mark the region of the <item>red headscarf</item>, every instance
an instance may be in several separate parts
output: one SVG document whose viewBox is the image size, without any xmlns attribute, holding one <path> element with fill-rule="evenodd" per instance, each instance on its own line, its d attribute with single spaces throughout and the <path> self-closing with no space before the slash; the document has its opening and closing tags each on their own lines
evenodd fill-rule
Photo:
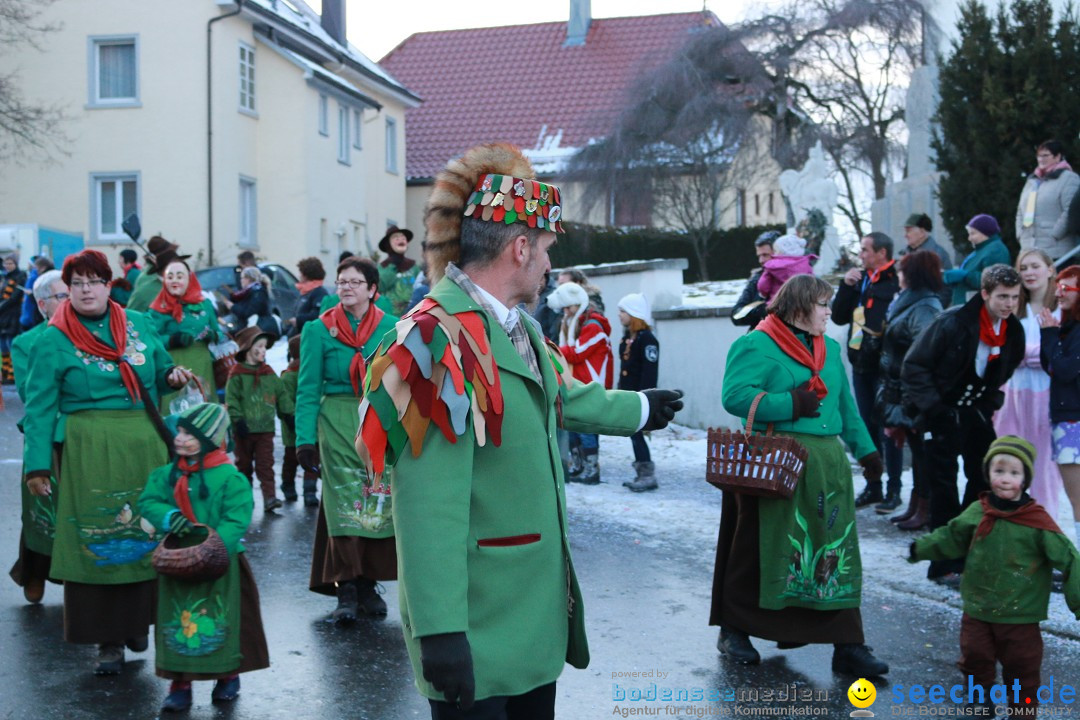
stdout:
<svg viewBox="0 0 1080 720">
<path fill-rule="evenodd" d="M 134 404 L 139 400 L 138 384 L 134 370 L 125 358 L 127 321 L 125 310 L 116 301 L 108 300 L 109 332 L 115 347 L 109 347 L 90 332 L 79 320 L 70 300 L 63 300 L 49 324 L 56 327 L 64 333 L 78 350 L 118 363 L 122 380 Z"/>
<path fill-rule="evenodd" d="M 178 324 L 182 321 L 184 304 L 199 304 L 203 303 L 202 287 L 193 271 L 189 276 L 188 286 L 183 296 L 178 298 L 167 291 L 163 278 L 162 287 L 154 301 L 150 304 L 150 308 L 163 314 L 171 315 Z"/>
<path fill-rule="evenodd" d="M 358 397 L 366 368 L 366 363 L 360 350 L 371 337 L 385 314 L 382 310 L 371 304 L 354 333 L 344 307 L 339 304 L 323 313 L 320 318 L 332 336 L 342 343 L 356 351 L 350 364 L 350 378 L 354 392 Z"/>
<path fill-rule="evenodd" d="M 806 347 L 775 314 L 769 314 L 755 329 L 765 333 L 777 344 L 782 351 L 792 359 L 811 370 L 812 376 L 809 382 L 809 389 L 814 391 L 821 400 L 827 395 L 828 390 L 820 376 L 820 372 L 824 366 L 826 355 L 825 339 L 821 336 L 812 336 L 813 356 Z"/>
</svg>

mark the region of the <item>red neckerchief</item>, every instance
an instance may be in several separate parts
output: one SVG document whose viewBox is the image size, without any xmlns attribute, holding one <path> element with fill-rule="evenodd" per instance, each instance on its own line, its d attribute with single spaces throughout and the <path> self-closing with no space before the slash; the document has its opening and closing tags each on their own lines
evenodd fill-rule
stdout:
<svg viewBox="0 0 1080 720">
<path fill-rule="evenodd" d="M 382 310 L 371 304 L 354 333 L 344 307 L 339 304 L 321 314 L 320 319 L 333 337 L 343 344 L 356 350 L 350 365 L 350 378 L 355 395 L 360 396 L 360 389 L 366 370 L 366 363 L 360 350 L 371 337 L 385 314 Z"/>
<path fill-rule="evenodd" d="M 189 458 L 182 456 L 178 459 L 177 466 L 182 473 L 174 487 L 173 496 L 180 511 L 191 523 L 198 523 L 192 507 L 189 492 L 189 475 L 194 472 L 212 468 L 229 462 L 229 458 L 223 449 L 218 448 L 206 454 L 201 458 L 192 463 L 187 462 Z"/>
<path fill-rule="evenodd" d="M 873 271 L 868 271 L 869 285 L 872 285 L 877 283 L 881 274 L 882 273 L 894 265 L 895 259 L 888 262 L 884 265 Z M 867 300 L 865 305 L 866 309 L 872 308 L 874 298 L 872 297 Z"/>
<path fill-rule="evenodd" d="M 988 362 L 998 359 L 1000 355 L 1000 348 L 1004 346 L 1006 339 L 1006 320 L 1000 321 L 999 331 L 995 334 L 993 322 L 984 304 L 980 309 L 979 334 L 979 341 L 990 347 L 990 354 L 988 358 Z"/>
<path fill-rule="evenodd" d="M 812 376 L 809 382 L 809 389 L 814 391 L 820 399 L 826 397 L 828 390 L 820 376 L 820 372 L 824 366 L 826 355 L 826 346 L 823 336 L 812 336 L 813 356 L 806 347 L 776 315 L 771 313 L 755 328 L 769 336 L 787 356 L 811 370 Z"/>
<path fill-rule="evenodd" d="M 1058 526 L 1041 505 L 1032 500 L 1013 511 L 1002 511 L 992 506 L 989 501 L 990 492 L 984 491 L 978 496 L 983 510 L 983 516 L 976 529 L 975 536 L 976 540 L 983 538 L 990 533 L 996 520 L 1001 519 L 1020 525 L 1063 534 Z"/>
<path fill-rule="evenodd" d="M 299 360 L 292 360 L 288 365 L 282 372 L 282 375 L 289 373 L 294 373 L 298 372 L 299 368 Z"/>
<path fill-rule="evenodd" d="M 254 369 L 248 367 L 243 363 L 238 362 L 230 368 L 229 377 L 244 375 L 249 375 L 254 376 L 254 387 L 257 388 L 260 376 L 273 375 L 274 371 L 267 363 L 262 363 Z"/>
<path fill-rule="evenodd" d="M 134 404 L 138 402 L 139 397 L 138 384 L 134 370 L 123 355 L 126 348 L 126 314 L 122 306 L 112 300 L 108 300 L 109 332 L 115 347 L 109 347 L 90 332 L 79 320 L 70 300 L 64 300 L 58 308 L 49 324 L 58 328 L 79 350 L 118 364 L 122 380 Z"/>
<path fill-rule="evenodd" d="M 295 285 L 301 295 L 305 295 L 315 289 L 323 285 L 323 280 L 311 280 L 298 282 Z"/>
<path fill-rule="evenodd" d="M 166 315 L 171 315 L 178 324 L 182 321 L 184 304 L 199 304 L 203 302 L 202 288 L 196 275 L 192 273 L 189 277 L 188 287 L 183 296 L 178 298 L 167 291 L 163 280 L 162 287 L 157 296 L 151 304 L 149 308 Z"/>
</svg>

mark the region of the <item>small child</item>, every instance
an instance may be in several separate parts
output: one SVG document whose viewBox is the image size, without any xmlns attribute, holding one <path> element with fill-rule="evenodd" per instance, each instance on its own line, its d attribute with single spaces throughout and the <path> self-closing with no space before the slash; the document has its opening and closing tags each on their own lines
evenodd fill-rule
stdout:
<svg viewBox="0 0 1080 720">
<path fill-rule="evenodd" d="M 225 449 L 228 425 L 226 409 L 215 403 L 202 403 L 167 419 L 176 429 L 174 444 L 177 460 L 152 471 L 138 503 L 141 514 L 156 527 L 180 537 L 190 533 L 195 522 L 216 529 L 228 551 L 230 562 L 227 574 L 214 581 L 194 582 L 163 575 L 158 576 L 158 601 L 155 628 L 156 674 L 172 681 L 161 711 L 174 712 L 187 710 L 192 704 L 192 680 L 215 680 L 211 698 L 215 703 L 232 701 L 239 695 L 240 673 L 269 667 L 269 660 L 258 601 L 258 593 L 252 571 L 244 555 L 243 537 L 252 518 L 253 502 L 250 485 L 229 461 Z"/>
<path fill-rule="evenodd" d="M 1001 662 L 1006 686 L 1018 678 L 1021 689 L 1018 704 L 1010 693 L 1010 715 L 1034 715 L 1039 704 L 1035 693 L 1041 682 L 1042 640 L 1038 623 L 1046 619 L 1053 567 L 1065 573 L 1064 592 L 1069 609 L 1080 618 L 1080 572 L 1075 572 L 1080 555 L 1044 509 L 1025 492 L 1031 484 L 1036 455 L 1033 445 L 1018 436 L 1003 436 L 993 441 L 984 459 L 984 472 L 991 489 L 945 526 L 911 544 L 909 561 L 967 558 L 960 588 L 964 610 L 961 622 L 961 658 L 958 665 L 987 695 L 978 702 L 988 705 L 990 688 L 995 682 L 997 661 Z"/>
<path fill-rule="evenodd" d="M 762 274 L 758 281 L 758 291 L 767 303 L 788 279 L 796 275 L 813 273 L 812 262 L 818 258 L 814 255 L 805 255 L 806 240 L 796 235 L 788 234 L 777 238 L 773 245 L 776 254 L 764 264 Z"/>
<path fill-rule="evenodd" d="M 640 391 L 657 387 L 659 351 L 659 343 L 650 328 L 652 317 L 648 301 L 643 294 L 634 293 L 624 296 L 618 303 L 620 324 L 625 328 L 619 351 L 621 362 L 617 388 L 623 390 Z M 658 486 L 648 444 L 641 430 L 630 437 L 635 459 L 633 465 L 636 475 L 635 480 L 623 482 L 623 486 L 635 492 L 654 491 Z"/>
<path fill-rule="evenodd" d="M 273 370 L 265 361 L 267 349 L 273 344 L 273 338 L 257 326 L 252 326 L 238 332 L 235 339 L 239 347 L 226 387 L 226 404 L 234 432 L 236 467 L 252 482 L 252 466 L 259 481 L 264 501 L 264 511 L 270 512 L 282 506 L 282 501 L 276 497 L 273 466 L 274 462 L 275 415 L 280 415 L 286 427 L 293 423 L 294 402 Z"/>
<path fill-rule="evenodd" d="M 281 472 L 281 486 L 286 502 L 296 501 L 295 475 L 299 466 L 296 454 L 296 437 L 294 425 L 283 421 L 282 432 L 282 440 L 284 447 L 284 454 Z M 301 335 L 297 334 L 288 341 L 288 367 L 282 372 L 281 379 L 285 392 L 295 406 L 300 358 Z M 317 486 L 318 474 L 305 468 L 303 479 L 304 506 L 311 507 L 318 507 Z M 316 447 L 315 463 L 318 464 L 318 451 Z"/>
</svg>

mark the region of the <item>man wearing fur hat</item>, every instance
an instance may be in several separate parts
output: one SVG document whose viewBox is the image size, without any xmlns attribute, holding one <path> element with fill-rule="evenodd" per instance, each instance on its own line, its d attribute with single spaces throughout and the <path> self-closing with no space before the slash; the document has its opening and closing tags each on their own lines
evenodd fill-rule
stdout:
<svg viewBox="0 0 1080 720">
<path fill-rule="evenodd" d="M 576 381 L 557 347 L 545 342 L 535 322 L 516 306 L 535 302 L 549 264 L 548 250 L 562 230 L 560 189 L 535 180 L 531 165 L 514 146 L 496 144 L 473 148 L 439 174 L 425 212 L 427 268 L 434 284 L 429 295 L 388 334 L 368 369 L 356 446 L 373 478 L 392 471 L 393 512 L 400 572 L 400 602 L 405 638 L 419 690 L 431 703 L 433 718 L 554 718 L 555 683 L 565 662 L 584 668 L 589 660 L 582 605 L 566 534 L 564 484 L 555 433 L 558 425 L 574 431 L 625 435 L 666 425 L 682 405 L 678 391 L 621 392 Z"/>
</svg>

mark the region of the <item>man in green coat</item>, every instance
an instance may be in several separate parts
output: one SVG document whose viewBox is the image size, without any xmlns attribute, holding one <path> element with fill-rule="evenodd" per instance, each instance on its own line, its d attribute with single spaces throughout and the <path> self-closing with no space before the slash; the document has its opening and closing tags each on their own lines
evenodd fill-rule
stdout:
<svg viewBox="0 0 1080 720">
<path fill-rule="evenodd" d="M 386 337 L 368 369 L 357 448 L 374 478 L 390 469 L 404 634 L 420 692 L 430 700 L 433 718 L 553 718 L 555 683 L 566 661 L 582 669 L 589 662 L 582 603 L 567 540 L 564 481 L 556 438 L 556 428 L 627 436 L 639 430 L 663 427 L 682 406 L 678 391 L 612 391 L 575 381 L 556 347 L 545 343 L 539 328 L 517 305 L 535 302 L 549 263 L 548 250 L 562 230 L 559 188 L 531 180 L 533 169 L 515 147 L 494 145 L 473 148 L 440 175 L 426 212 L 428 265 L 437 283 L 428 297 Z M 522 209 L 508 218 L 506 207 Z"/>
<path fill-rule="evenodd" d="M 138 275 L 134 283 L 132 292 L 127 301 L 127 309 L 146 312 L 162 288 L 162 281 L 160 275 L 172 260 L 186 260 L 192 256 L 178 254 L 179 246 L 160 236 L 154 236 L 147 242 L 146 269 Z"/>
</svg>

